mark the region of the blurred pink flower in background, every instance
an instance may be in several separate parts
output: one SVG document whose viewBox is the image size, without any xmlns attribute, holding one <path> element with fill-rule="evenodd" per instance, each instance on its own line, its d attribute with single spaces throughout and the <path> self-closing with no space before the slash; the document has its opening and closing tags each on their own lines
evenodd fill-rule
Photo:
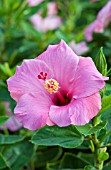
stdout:
<svg viewBox="0 0 111 170">
<path fill-rule="evenodd" d="M 58 7 L 56 3 L 54 2 L 50 2 L 50 4 L 49 2 L 47 6 L 48 8 L 48 13 L 46 14 L 51 15 L 56 15 L 58 12 Z"/>
<path fill-rule="evenodd" d="M 88 41 L 92 41 L 93 38 L 92 35 L 93 32 L 102 33 L 103 33 L 105 28 L 108 26 L 111 21 L 111 1 L 109 1 L 100 11 L 97 16 L 96 20 L 91 23 L 84 31 L 85 36 L 87 40 Z"/>
<path fill-rule="evenodd" d="M 92 2 L 96 2 L 98 0 L 89 0 Z"/>
<path fill-rule="evenodd" d="M 35 6 L 39 4 L 45 0 L 28 0 L 29 7 L 30 6 Z"/>
<path fill-rule="evenodd" d="M 35 28 L 39 31 L 43 32 L 47 32 L 49 30 L 53 30 L 59 27 L 62 23 L 62 19 L 58 16 L 56 15 L 58 11 L 57 4 L 54 2 L 49 2 L 47 8 L 48 8 L 47 15 L 45 18 L 42 17 L 40 13 L 41 13 L 43 12 L 41 11 L 38 13 L 33 15 L 33 17 L 32 15 L 30 19 Z"/>
<path fill-rule="evenodd" d="M 97 16 L 97 26 L 95 28 L 95 32 L 103 32 L 104 31 L 104 27 L 105 29 L 111 21 L 111 1 L 109 1 L 100 11 Z"/>
<path fill-rule="evenodd" d="M 0 128 L 1 130 L 5 128 L 9 129 L 11 131 L 15 131 L 19 130 L 22 126 L 22 124 L 18 121 L 14 115 L 13 116 L 9 107 L 9 102 L 4 102 L 5 107 L 7 116 L 9 116 L 9 118 L 6 123 L 2 126 L 0 126 Z"/>
<path fill-rule="evenodd" d="M 74 43 L 76 42 L 72 40 L 69 44 L 69 45 L 76 54 L 79 55 L 83 54 L 87 52 L 88 52 L 89 49 L 84 41 L 83 41 L 79 43 Z"/>
<path fill-rule="evenodd" d="M 44 23 L 42 16 L 39 14 L 34 14 L 33 17 L 32 15 L 30 19 L 35 28 L 39 31 L 43 31 L 44 33 L 44 28 L 43 21 Z"/>
<path fill-rule="evenodd" d="M 44 24 L 43 22 L 44 26 L 44 30 L 45 32 L 49 30 L 53 30 L 59 27 L 60 27 L 60 26 L 62 23 L 62 21 L 60 17 L 59 16 L 49 15 L 51 16 L 47 16 L 44 20 Z"/>
<path fill-rule="evenodd" d="M 67 126 L 71 124 L 78 125 L 83 125 L 89 122 L 98 113 L 101 108 L 101 98 L 99 92 L 104 86 L 105 84 L 104 80 L 108 80 L 108 78 L 103 76 L 99 73 L 90 57 L 85 58 L 77 56 L 67 44 L 62 40 L 59 44 L 55 45 L 50 45 L 47 50 L 40 55 L 36 59 L 24 60 L 21 66 L 17 66 L 16 72 L 14 76 L 10 77 L 7 82 L 11 97 L 18 103 L 14 110 L 14 113 L 18 120 L 22 123 L 24 127 L 31 130 L 35 130 L 44 126 L 47 125 L 51 126 L 55 124 L 61 127 Z"/>
<path fill-rule="evenodd" d="M 85 37 L 87 41 L 92 41 L 93 39 L 92 35 L 94 31 L 96 25 L 96 21 L 93 21 L 84 31 Z"/>
<path fill-rule="evenodd" d="M 49 30 L 53 30 L 57 28 L 61 25 L 62 21 L 60 17 L 59 16 L 51 15 L 47 16 L 46 18 L 42 18 L 42 16 L 38 14 L 34 14 L 36 15 L 33 15 L 30 19 L 34 26 L 37 30 L 43 32 L 47 32 Z"/>
</svg>

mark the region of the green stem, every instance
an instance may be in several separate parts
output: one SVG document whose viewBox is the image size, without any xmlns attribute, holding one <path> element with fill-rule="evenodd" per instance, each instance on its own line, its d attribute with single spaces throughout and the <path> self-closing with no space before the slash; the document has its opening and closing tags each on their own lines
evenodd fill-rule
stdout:
<svg viewBox="0 0 111 170">
<path fill-rule="evenodd" d="M 99 141 L 97 137 L 97 133 L 96 131 L 93 135 L 94 140 L 93 138 L 94 149 L 95 147 L 94 154 L 94 165 L 97 170 L 102 170 L 103 168 L 103 161 L 100 160 L 99 157 L 101 150 L 99 147 L 100 145 Z M 93 120 L 93 126 L 95 126 L 100 123 L 98 122 L 100 121 L 96 116 Z"/>
<path fill-rule="evenodd" d="M 9 135 L 9 133 L 8 129 L 4 128 L 3 130 L 5 135 Z"/>
<path fill-rule="evenodd" d="M 92 153 L 93 152 L 95 152 L 95 149 L 94 144 L 92 140 L 90 140 L 90 145 Z"/>
<path fill-rule="evenodd" d="M 34 147 L 33 156 L 32 154 L 31 163 L 31 170 L 35 170 L 35 162 L 36 152 L 38 147 L 35 143 Z"/>
</svg>

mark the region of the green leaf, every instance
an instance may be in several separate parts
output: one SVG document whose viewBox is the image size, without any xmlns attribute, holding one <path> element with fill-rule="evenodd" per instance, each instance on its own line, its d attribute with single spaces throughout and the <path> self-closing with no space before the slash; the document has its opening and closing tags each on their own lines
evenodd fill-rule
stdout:
<svg viewBox="0 0 111 170">
<path fill-rule="evenodd" d="M 98 135 L 98 140 L 100 140 L 105 136 L 107 132 L 106 127 L 105 129 L 101 129 Z M 107 125 L 108 127 L 108 124 Z"/>
<path fill-rule="evenodd" d="M 111 170 L 111 160 L 110 162 L 106 164 L 103 168 L 103 170 Z"/>
<path fill-rule="evenodd" d="M 96 168 L 91 165 L 86 165 L 88 166 L 85 166 L 84 170 L 98 170 Z"/>
<path fill-rule="evenodd" d="M 94 164 L 94 155 L 90 153 L 79 152 L 77 156 L 83 160 L 88 162 L 90 164 Z"/>
<path fill-rule="evenodd" d="M 110 109 L 111 109 L 111 95 L 107 96 L 102 99 L 102 108 L 98 114 L 99 115 L 103 114 L 105 112 Z"/>
<path fill-rule="evenodd" d="M 7 87 L 3 80 L 1 78 L 0 81 L 0 87 Z"/>
<path fill-rule="evenodd" d="M 84 166 L 88 165 L 88 162 L 83 160 L 84 159 L 82 159 L 71 153 L 65 153 L 63 157 L 62 158 L 59 168 L 60 169 L 73 169 L 80 168 L 84 168 Z"/>
<path fill-rule="evenodd" d="M 60 160 L 52 163 L 47 163 L 47 170 L 59 170 Z"/>
<path fill-rule="evenodd" d="M 7 144 L 11 144 L 19 142 L 23 140 L 24 138 L 25 137 L 21 137 L 16 135 L 12 135 L 8 136 L 9 135 L 4 135 L 0 134 L 0 144 L 2 145 Z"/>
<path fill-rule="evenodd" d="M 39 4 L 35 6 L 31 7 L 32 6 L 27 6 L 26 10 L 24 10 L 24 14 L 26 14 L 24 16 L 26 17 L 24 18 L 29 18 L 31 16 L 35 14 L 41 9 L 42 9 L 42 10 L 46 8 L 47 3 L 45 2 L 46 1 L 42 2 Z"/>
<path fill-rule="evenodd" d="M 33 153 L 33 145 L 30 143 L 26 141 L 22 141 L 22 142 L 11 145 L 6 146 L 2 151 L 2 153 L 5 159 L 8 163 L 8 164 L 11 168 L 11 170 L 17 170 L 22 169 L 24 165 L 28 165 L 27 164 L 31 159 L 31 157 Z"/>
<path fill-rule="evenodd" d="M 6 111 L 5 103 L 4 102 L 0 102 L 0 116 L 5 116 L 7 114 Z"/>
<path fill-rule="evenodd" d="M 8 116 L 0 116 L 0 126 L 4 124 L 9 118 Z"/>
<path fill-rule="evenodd" d="M 75 126 L 78 131 L 84 135 L 87 136 L 89 131 L 91 128 L 91 124 L 85 124 L 87 125 L 79 126 Z"/>
<path fill-rule="evenodd" d="M 10 169 L 7 162 L 6 161 L 2 154 L 0 152 L 0 169 L 2 169 L 2 170 L 7 167 L 9 169 Z"/>
<path fill-rule="evenodd" d="M 33 136 L 31 140 L 31 142 L 36 144 L 39 145 L 50 146 L 54 146 L 58 145 L 61 146 L 65 148 L 74 148 L 82 144 L 83 140 L 83 138 L 80 134 L 76 129 L 74 126 L 63 127 L 63 128 L 55 126 L 50 127 L 46 126 L 36 132 Z"/>
<path fill-rule="evenodd" d="M 102 128 L 106 126 L 106 122 L 101 122 L 101 123 L 93 127 L 93 126 L 90 125 L 92 124 L 87 124 L 83 126 L 75 126 L 77 130 L 85 136 L 93 134 L 93 133 L 98 131 L 102 129 Z"/>
<path fill-rule="evenodd" d="M 40 149 L 38 148 L 35 160 L 36 164 L 36 166 L 37 168 L 45 166 L 47 162 L 55 162 L 56 161 L 61 157 L 62 153 L 62 148 L 60 147 L 49 148 L 51 147 L 47 148 L 47 151 L 45 147 L 45 149 L 41 151 L 42 150 L 38 150 Z"/>
<path fill-rule="evenodd" d="M 10 92 L 9 94 L 8 89 L 2 88 L 0 88 L 0 101 L 9 101 L 10 99 Z"/>
<path fill-rule="evenodd" d="M 111 94 L 111 84 L 106 83 L 106 94 L 107 96 Z"/>
<path fill-rule="evenodd" d="M 5 75 L 12 76 L 13 75 L 9 66 L 8 62 L 5 62 L 4 66 L 3 64 L 0 64 L 0 69 Z"/>
</svg>

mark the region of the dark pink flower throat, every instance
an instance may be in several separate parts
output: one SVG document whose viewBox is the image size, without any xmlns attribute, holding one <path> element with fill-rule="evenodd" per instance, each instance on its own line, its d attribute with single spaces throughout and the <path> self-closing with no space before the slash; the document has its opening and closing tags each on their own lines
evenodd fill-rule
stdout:
<svg viewBox="0 0 111 170">
<path fill-rule="evenodd" d="M 59 98 L 59 103 L 58 101 L 57 105 L 65 105 L 69 103 L 69 98 L 67 97 L 68 98 L 64 97 L 64 96 L 59 90 L 60 86 L 59 88 L 59 82 L 58 84 L 57 80 L 50 78 L 52 79 L 46 79 L 47 77 L 47 73 L 41 72 L 40 73 L 37 77 L 39 78 L 37 79 L 40 79 L 44 81 L 45 81 L 44 86 L 45 88 L 50 94 L 55 93 L 56 93 L 58 100 Z"/>
</svg>

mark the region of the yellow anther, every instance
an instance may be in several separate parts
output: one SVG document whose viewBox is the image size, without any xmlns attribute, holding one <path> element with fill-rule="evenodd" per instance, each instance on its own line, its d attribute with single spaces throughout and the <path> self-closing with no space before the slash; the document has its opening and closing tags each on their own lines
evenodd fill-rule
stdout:
<svg viewBox="0 0 111 170">
<path fill-rule="evenodd" d="M 50 79 L 46 80 L 44 85 L 46 89 L 50 94 L 55 93 L 58 91 L 59 87 L 59 83 L 54 79 Z"/>
</svg>

